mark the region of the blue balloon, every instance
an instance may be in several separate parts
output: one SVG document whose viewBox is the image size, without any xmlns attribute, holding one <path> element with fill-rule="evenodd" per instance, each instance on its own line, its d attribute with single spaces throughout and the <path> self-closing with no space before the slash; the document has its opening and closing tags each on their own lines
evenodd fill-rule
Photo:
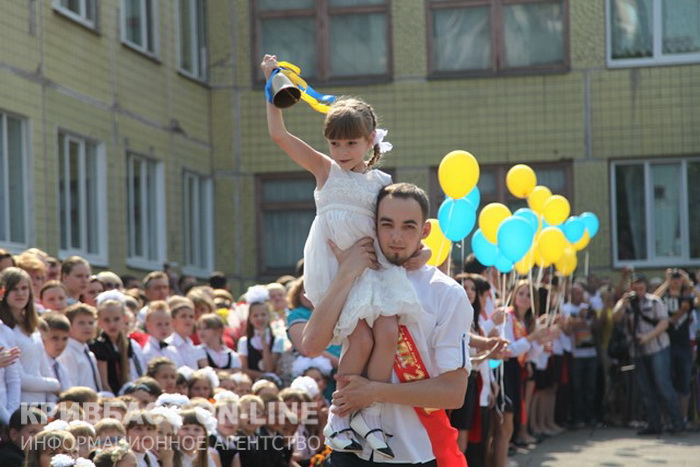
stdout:
<svg viewBox="0 0 700 467">
<path fill-rule="evenodd" d="M 513 262 L 506 257 L 502 254 L 500 254 L 495 264 L 495 266 L 499 272 L 503 273 L 507 273 L 512 270 L 514 266 Z"/>
<path fill-rule="evenodd" d="M 443 202 L 438 211 L 438 219 L 440 227 L 444 235 L 450 240 L 455 242 L 460 241 L 470 233 L 476 221 L 476 213 L 472 204 L 464 198 L 460 199 L 453 199 L 448 197 Z"/>
<path fill-rule="evenodd" d="M 568 219 L 565 222 L 562 229 L 566 238 L 570 243 L 574 243 L 580 240 L 583 236 L 585 232 L 586 228 L 585 222 L 581 218 L 573 216 Z"/>
<path fill-rule="evenodd" d="M 531 248 L 534 237 L 535 231 L 529 221 L 521 217 L 517 217 L 511 216 L 503 221 L 499 227 L 497 233 L 499 252 L 512 262 L 520 261 L 523 257 Z"/>
<path fill-rule="evenodd" d="M 526 220 L 530 223 L 536 233 L 538 229 L 539 225 L 539 220 L 538 216 L 532 209 L 526 208 L 520 208 L 513 213 L 513 217 L 520 217 Z"/>
<path fill-rule="evenodd" d="M 492 370 L 497 368 L 501 365 L 502 361 L 503 360 L 495 360 L 491 359 L 490 361 L 489 359 L 489 366 Z"/>
<path fill-rule="evenodd" d="M 591 212 L 584 212 L 579 216 L 583 221 L 589 234 L 590 238 L 592 238 L 598 233 L 599 227 L 599 220 L 595 214 Z"/>
<path fill-rule="evenodd" d="M 472 237 L 471 244 L 472 248 L 477 260 L 485 266 L 494 266 L 499 257 L 499 252 L 498 247 L 487 240 L 480 229 L 477 229 Z"/>
<path fill-rule="evenodd" d="M 476 186 L 463 198 L 465 199 L 471 203 L 475 209 L 478 209 L 478 207 L 480 203 L 481 198 L 480 193 L 478 186 Z"/>
</svg>

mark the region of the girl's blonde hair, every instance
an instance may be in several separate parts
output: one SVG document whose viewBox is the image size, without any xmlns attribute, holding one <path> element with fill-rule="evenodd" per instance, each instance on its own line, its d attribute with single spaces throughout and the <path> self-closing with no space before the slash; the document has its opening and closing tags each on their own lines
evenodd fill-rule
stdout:
<svg viewBox="0 0 700 467">
<path fill-rule="evenodd" d="M 129 357 L 129 341 L 125 331 L 120 331 L 116 341 L 118 352 L 120 357 L 119 361 L 120 369 L 118 381 L 119 389 L 127 382 L 131 380 L 131 371 Z M 98 303 L 97 310 L 97 317 L 100 318 L 104 311 L 110 308 L 117 308 L 120 312 L 122 316 L 122 319 L 126 320 L 126 308 L 124 302 L 113 298 L 108 298 L 108 299 Z"/>
<path fill-rule="evenodd" d="M 355 139 L 360 138 L 369 139 L 374 131 L 377 129 L 378 118 L 371 105 L 360 99 L 348 97 L 342 97 L 331 105 L 324 122 L 324 137 L 328 140 Z M 379 161 L 382 155 L 378 144 L 373 145 L 373 154 L 367 164 L 368 168 L 375 166 Z"/>
<path fill-rule="evenodd" d="M 9 327 L 13 328 L 18 325 L 28 334 L 34 333 L 39 324 L 39 317 L 34 306 L 34 299 L 31 284 L 31 279 L 28 273 L 24 270 L 17 267 L 9 267 L 0 272 L 0 290 L 2 290 L 2 296 L 0 302 L 0 320 Z M 28 301 L 23 314 L 19 323 L 13 316 L 8 303 L 7 298 L 10 292 L 17 287 L 22 280 L 26 280 L 28 285 Z"/>
</svg>

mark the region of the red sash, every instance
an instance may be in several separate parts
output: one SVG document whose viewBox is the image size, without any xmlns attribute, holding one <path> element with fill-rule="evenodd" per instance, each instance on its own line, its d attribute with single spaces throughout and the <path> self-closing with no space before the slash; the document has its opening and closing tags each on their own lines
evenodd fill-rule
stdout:
<svg viewBox="0 0 700 467">
<path fill-rule="evenodd" d="M 458 466 L 467 467 L 466 457 L 459 449 L 457 442 L 457 430 L 451 426 L 445 410 L 413 407 L 425 428 L 430 440 L 433 452 L 439 467 L 449 467 Z M 407 382 L 429 378 L 428 372 L 423 362 L 413 339 L 405 325 L 400 325 L 399 330 L 399 339 L 394 364 L 394 370 L 401 382 Z"/>
</svg>

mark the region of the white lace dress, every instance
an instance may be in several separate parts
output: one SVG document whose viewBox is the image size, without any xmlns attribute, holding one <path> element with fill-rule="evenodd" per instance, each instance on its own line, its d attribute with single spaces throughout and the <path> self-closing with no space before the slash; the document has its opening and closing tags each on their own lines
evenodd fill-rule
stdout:
<svg viewBox="0 0 700 467">
<path fill-rule="evenodd" d="M 399 315 L 404 323 L 409 316 L 421 312 L 421 306 L 417 296 L 407 277 L 405 268 L 389 263 L 380 250 L 376 240 L 375 219 L 376 196 L 381 188 L 392 183 L 390 175 L 375 169 L 362 174 L 344 170 L 332 161 L 328 178 L 323 187 L 314 191 L 317 212 L 304 248 L 304 280 L 305 292 L 310 301 L 316 306 L 325 294 L 338 269 L 338 263 L 327 241 L 332 239 L 341 250 L 349 249 L 359 238 L 370 237 L 375 238 L 375 247 L 381 268 L 377 270 L 367 269 L 357 280 L 350 293 L 334 330 L 333 343 L 339 343 L 351 333 L 360 319 L 365 319 L 371 327 L 379 315 L 391 316 Z"/>
</svg>

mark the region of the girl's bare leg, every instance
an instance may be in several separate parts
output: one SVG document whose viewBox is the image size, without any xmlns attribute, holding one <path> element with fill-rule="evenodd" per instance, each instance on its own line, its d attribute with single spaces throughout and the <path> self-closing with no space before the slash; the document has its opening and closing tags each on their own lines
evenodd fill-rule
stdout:
<svg viewBox="0 0 700 467">
<path fill-rule="evenodd" d="M 398 338 L 398 317 L 394 316 L 379 316 L 375 321 L 373 325 L 372 330 L 374 341 L 374 347 L 370 356 L 367 370 L 368 378 L 373 381 L 377 381 L 390 382 Z"/>
</svg>

